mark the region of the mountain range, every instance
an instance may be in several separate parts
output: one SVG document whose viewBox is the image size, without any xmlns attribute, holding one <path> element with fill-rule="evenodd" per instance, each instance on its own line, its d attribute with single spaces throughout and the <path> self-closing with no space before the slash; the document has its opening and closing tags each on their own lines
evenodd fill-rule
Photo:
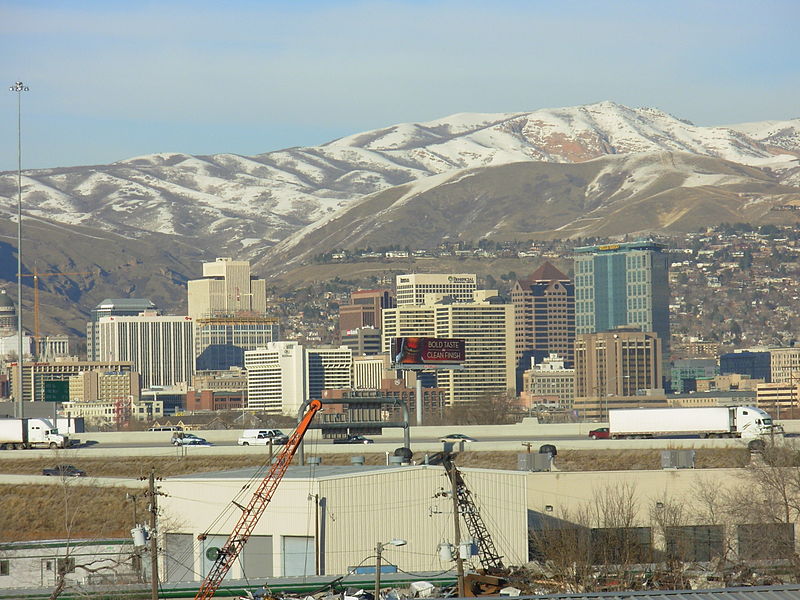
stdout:
<svg viewBox="0 0 800 600">
<path fill-rule="evenodd" d="M 401 124 L 349 136 L 316 147 L 292 148 L 255 156 L 154 154 L 103 165 L 32 170 L 23 174 L 24 215 L 43 230 L 69 232 L 64 247 L 54 248 L 48 237 L 26 240 L 23 250 L 26 270 L 91 272 L 71 297 L 118 296 L 133 287 L 137 294 L 155 293 L 147 280 L 124 286 L 125 264 L 149 264 L 169 282 L 158 291 L 168 305 L 180 306 L 183 281 L 200 275 L 200 262 L 222 255 L 249 258 L 267 276 L 303 263 L 310 255 L 334 249 L 398 244 L 424 248 L 446 239 L 456 240 L 590 237 L 692 230 L 725 221 L 760 224 L 796 220 L 794 207 L 800 204 L 800 119 L 751 123 L 721 127 L 701 127 L 653 108 L 631 108 L 608 101 L 584 106 L 498 114 L 461 113 L 430 122 Z M 16 216 L 16 173 L 0 173 L 0 210 L 9 226 Z M 0 256 L 10 261 L 14 254 L 13 228 L 0 227 Z M 95 238 L 78 253 L 70 240 Z M 13 282 L 13 266 L 0 276 Z"/>
</svg>

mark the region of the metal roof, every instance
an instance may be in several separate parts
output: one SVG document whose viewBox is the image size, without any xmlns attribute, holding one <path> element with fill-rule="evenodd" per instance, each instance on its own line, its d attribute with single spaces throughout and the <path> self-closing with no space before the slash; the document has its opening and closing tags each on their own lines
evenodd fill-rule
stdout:
<svg viewBox="0 0 800 600">
<path fill-rule="evenodd" d="M 585 600 L 595 598 L 605 600 L 745 600 L 800 600 L 800 584 L 790 584 L 786 585 L 744 587 L 695 590 L 661 590 L 639 591 L 601 592 L 578 594 L 552 594 L 532 596 L 519 596 L 520 600 L 527 598 L 544 599 L 580 599 Z"/>
<path fill-rule="evenodd" d="M 284 479 L 297 479 L 312 478 L 317 479 L 349 475 L 355 475 L 368 472 L 377 472 L 392 469 L 406 469 L 411 467 L 392 465 L 321 465 L 307 464 L 303 466 L 290 466 L 286 472 Z M 256 476 L 260 469 L 250 468 L 190 474 L 170 477 L 169 480 L 218 479 L 250 479 Z M 264 468 L 262 475 L 267 472 Z"/>
</svg>

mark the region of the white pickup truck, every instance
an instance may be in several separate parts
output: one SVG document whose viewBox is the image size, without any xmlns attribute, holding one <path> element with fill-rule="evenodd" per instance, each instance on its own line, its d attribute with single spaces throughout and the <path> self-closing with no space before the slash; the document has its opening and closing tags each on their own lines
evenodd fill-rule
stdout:
<svg viewBox="0 0 800 600">
<path fill-rule="evenodd" d="M 243 431 L 242 436 L 237 440 L 238 445 L 244 446 L 255 445 L 285 444 L 290 437 L 279 429 L 249 429 Z"/>
</svg>

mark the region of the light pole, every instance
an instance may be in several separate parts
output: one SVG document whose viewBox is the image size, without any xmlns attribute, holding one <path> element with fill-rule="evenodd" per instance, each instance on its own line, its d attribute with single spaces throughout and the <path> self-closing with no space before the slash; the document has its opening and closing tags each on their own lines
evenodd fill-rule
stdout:
<svg viewBox="0 0 800 600">
<path fill-rule="evenodd" d="M 374 600 L 380 600 L 382 551 L 387 546 L 402 546 L 407 544 L 406 540 L 396 538 L 386 543 L 377 542 L 376 547 L 376 562 L 375 581 Z"/>
<path fill-rule="evenodd" d="M 23 339 L 22 316 L 22 263 L 21 259 L 22 249 L 22 215 L 21 150 L 21 100 L 22 92 L 29 91 L 29 87 L 19 80 L 10 87 L 10 91 L 17 93 L 18 99 L 18 172 L 18 205 L 17 215 L 18 219 L 17 236 L 18 247 L 17 252 L 17 274 L 18 292 L 17 301 L 18 345 L 18 377 L 19 385 L 17 403 L 17 417 L 22 419 L 24 415 L 23 402 L 23 391 L 24 387 L 23 370 Z"/>
</svg>

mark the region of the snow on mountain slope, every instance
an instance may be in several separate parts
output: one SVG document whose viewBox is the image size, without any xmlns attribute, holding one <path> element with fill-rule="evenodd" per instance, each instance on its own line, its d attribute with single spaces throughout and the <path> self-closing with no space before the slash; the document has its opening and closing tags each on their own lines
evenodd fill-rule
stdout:
<svg viewBox="0 0 800 600">
<path fill-rule="evenodd" d="M 63 223 L 81 224 L 134 237 L 150 231 L 192 237 L 217 251 L 255 255 L 307 226 L 323 222 L 357 199 L 403 184 L 473 168 L 529 161 L 564 163 L 585 162 L 605 155 L 680 152 L 720 158 L 747 165 L 764 165 L 783 171 L 797 165 L 788 161 L 793 156 L 775 156 L 779 147 L 790 153 L 800 152 L 799 121 L 755 123 L 729 127 L 699 127 L 653 108 L 632 109 L 609 101 L 590 105 L 501 114 L 462 113 L 423 123 L 406 123 L 348 136 L 317 147 L 287 149 L 251 157 L 229 154 L 194 156 L 178 153 L 163 153 L 131 158 L 110 165 L 30 171 L 25 174 L 25 211 Z M 13 211 L 17 183 L 12 173 L 0 174 L 0 210 Z"/>
<path fill-rule="evenodd" d="M 777 147 L 797 153 L 800 153 L 800 118 L 787 121 L 767 121 L 747 123 L 729 126 L 728 129 L 742 133 L 752 139 L 764 144 Z"/>
</svg>

